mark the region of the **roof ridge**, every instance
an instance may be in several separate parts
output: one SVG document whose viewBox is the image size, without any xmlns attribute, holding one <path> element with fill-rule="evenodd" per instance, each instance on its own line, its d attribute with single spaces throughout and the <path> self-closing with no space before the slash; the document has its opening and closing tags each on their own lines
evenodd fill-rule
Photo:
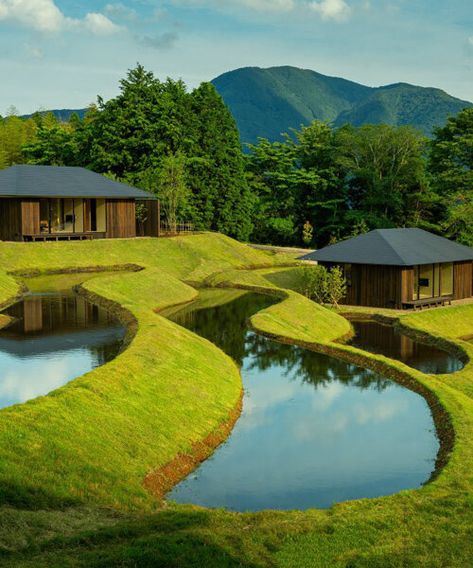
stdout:
<svg viewBox="0 0 473 568">
<path fill-rule="evenodd" d="M 389 248 L 393 251 L 395 255 L 401 262 L 400 264 L 404 264 L 406 263 L 406 259 L 400 255 L 396 249 L 394 247 L 387 239 L 381 231 L 388 230 L 390 229 L 376 229 L 376 232 L 378 232 L 383 240 Z"/>
</svg>

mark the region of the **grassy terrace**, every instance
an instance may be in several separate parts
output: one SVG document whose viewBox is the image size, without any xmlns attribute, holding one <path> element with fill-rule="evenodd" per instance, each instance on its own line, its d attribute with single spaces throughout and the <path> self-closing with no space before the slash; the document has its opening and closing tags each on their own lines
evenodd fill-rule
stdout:
<svg viewBox="0 0 473 568">
<path fill-rule="evenodd" d="M 19 293 L 18 282 L 6 272 L 139 265 L 145 270 L 93 278 L 84 284 L 85 290 L 123 306 L 136 334 L 128 349 L 115 360 L 45 397 L 0 411 L 0 526 L 1 566 L 166 566 L 255 567 L 275 565 L 301 567 L 469 566 L 473 557 L 473 363 L 453 376 L 428 376 L 381 356 L 371 355 L 334 341 L 350 332 L 349 322 L 333 311 L 320 307 L 289 289 L 295 285 L 295 272 L 275 266 L 287 259 L 247 248 L 217 234 L 176 239 L 23 244 L 0 243 L 0 305 Z M 214 346 L 159 316 L 154 310 L 194 299 L 197 283 L 215 286 L 235 286 L 268 290 L 281 296 L 282 302 L 252 317 L 252 325 L 264 333 L 356 360 L 425 391 L 436 409 L 440 432 L 449 437 L 449 416 L 456 433 L 453 453 L 438 477 L 421 490 L 406 491 L 391 497 L 342 503 L 327 511 L 281 513 L 237 514 L 171 505 L 161 508 L 159 501 L 144 488 L 143 478 L 184 454 L 190 454 L 202 440 L 219 433 L 239 403 L 242 385 L 236 365 Z M 404 315 L 401 324 L 456 343 L 473 359 L 473 345 L 457 338 L 473 334 L 472 306 L 460 306 Z M 154 475 L 154 488 L 166 488 L 168 469 Z M 199 452 L 211 451 L 199 445 Z M 438 400 L 448 416 L 438 408 Z"/>
</svg>

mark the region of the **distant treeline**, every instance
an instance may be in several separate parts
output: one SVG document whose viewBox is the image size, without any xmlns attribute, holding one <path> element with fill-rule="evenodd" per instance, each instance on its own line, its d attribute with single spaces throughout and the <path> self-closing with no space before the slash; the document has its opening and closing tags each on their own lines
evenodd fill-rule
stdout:
<svg viewBox="0 0 473 568">
<path fill-rule="evenodd" d="M 173 161 L 182 166 L 182 177 L 187 189 L 178 205 L 179 220 L 193 223 L 198 229 L 220 231 L 243 240 L 276 244 L 321 246 L 374 228 L 415 226 L 447 235 L 473 247 L 473 109 L 467 109 L 449 120 L 445 127 L 437 129 L 433 140 L 428 140 L 414 128 L 377 125 L 332 127 L 319 121 L 287 135 L 284 142 L 272 142 L 262 139 L 243 153 L 234 119 L 213 86 L 205 82 L 190 93 L 182 81 L 161 81 L 138 65 L 120 83 L 120 94 L 106 103 L 99 97 L 97 105 L 90 108 L 83 120 L 73 114 L 68 122 L 60 122 L 51 114 L 38 113 L 25 120 L 14 115 L 0 118 L 0 168 L 19 163 L 83 166 L 158 194 L 163 186 L 163 175 L 175 175 L 181 168 L 171 166 Z"/>
</svg>

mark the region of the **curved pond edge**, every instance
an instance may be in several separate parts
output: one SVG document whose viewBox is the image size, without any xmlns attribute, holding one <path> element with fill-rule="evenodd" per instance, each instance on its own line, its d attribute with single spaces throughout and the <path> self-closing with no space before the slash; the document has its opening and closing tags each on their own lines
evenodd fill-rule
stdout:
<svg viewBox="0 0 473 568">
<path fill-rule="evenodd" d="M 439 443 L 439 447 L 434 470 L 424 486 L 434 481 L 445 467 L 454 448 L 456 435 L 450 414 L 443 405 L 434 391 L 406 371 L 395 368 L 395 359 L 391 365 L 388 361 L 379 360 L 376 355 L 354 347 L 344 348 L 344 343 L 353 337 L 353 329 L 329 344 L 325 344 L 293 339 L 282 335 L 269 333 L 257 327 L 249 320 L 248 325 L 253 331 L 271 340 L 322 353 L 374 371 L 420 395 L 426 400 L 432 415 Z M 219 446 L 227 440 L 242 411 L 244 389 L 242 389 L 240 401 L 229 414 L 228 420 L 224 422 L 203 440 L 194 444 L 188 453 L 180 454 L 163 466 L 148 473 L 143 482 L 145 487 L 156 497 L 161 500 L 178 483 L 199 467 L 200 464 L 211 456 Z M 199 288 L 233 288 L 277 297 L 283 302 L 290 300 L 291 294 L 282 288 L 271 288 L 227 282 L 212 286 L 200 285 Z M 189 300 L 170 307 L 189 305 L 195 300 Z M 450 345 L 455 346 L 450 341 L 444 340 Z M 407 491 L 417 491 L 420 489 L 411 489 Z M 163 310 L 154 310 L 158 313 Z M 469 359 L 465 351 L 465 357 Z"/>
<path fill-rule="evenodd" d="M 370 322 L 375 322 L 384 325 L 392 326 L 397 331 L 405 335 L 415 341 L 436 347 L 459 359 L 465 366 L 471 363 L 471 358 L 463 347 L 452 340 L 433 335 L 427 332 L 412 328 L 402 322 L 402 318 L 380 314 L 357 312 L 341 312 L 339 313 L 349 321 L 353 320 Z M 460 369 L 452 373 L 448 373 L 449 377 L 464 370 Z M 348 339 L 342 338 L 336 342 L 343 343 Z M 461 336 L 459 340 L 467 340 Z"/>
<path fill-rule="evenodd" d="M 354 335 L 352 330 L 328 344 L 292 339 L 283 335 L 270 334 L 250 324 L 250 328 L 262 335 L 279 342 L 294 345 L 311 350 L 318 351 L 378 372 L 424 397 L 431 410 L 440 444 L 434 471 L 426 484 L 436 479 L 448 461 L 455 444 L 455 432 L 450 415 L 438 398 L 435 392 L 406 371 L 398 369 L 387 361 L 382 361 L 376 356 L 358 349 L 345 347 L 342 343 Z M 243 389 L 242 384 L 238 403 L 229 412 L 226 419 L 218 425 L 203 439 L 194 443 L 189 453 L 175 455 L 174 459 L 157 469 L 151 470 L 143 480 L 144 487 L 152 494 L 159 499 L 177 483 L 198 467 L 201 462 L 209 458 L 218 447 L 226 441 L 242 411 Z M 80 294 L 115 314 L 127 330 L 123 351 L 131 344 L 139 329 L 139 321 L 130 311 L 118 303 L 103 296 L 91 292 L 79 284 L 74 288 Z M 8 273 L 17 278 L 59 274 L 74 274 L 86 272 L 96 272 L 123 271 L 127 267 L 132 273 L 145 269 L 138 265 L 115 265 L 95 267 L 20 271 Z M 275 296 L 283 302 L 290 299 L 291 293 L 281 288 L 273 288 L 234 283 L 228 281 L 212 286 L 214 288 L 233 288 Z M 428 336 L 450 346 L 456 346 L 453 342 L 403 326 L 407 330 L 421 336 Z M 196 289 L 196 296 L 192 299 L 153 310 L 157 314 L 166 308 L 192 303 L 199 294 Z M 3 304 L 6 308 L 23 296 L 21 292 Z M 398 320 L 382 315 L 375 315 L 381 319 Z M 201 283 L 199 287 L 208 287 Z"/>
</svg>

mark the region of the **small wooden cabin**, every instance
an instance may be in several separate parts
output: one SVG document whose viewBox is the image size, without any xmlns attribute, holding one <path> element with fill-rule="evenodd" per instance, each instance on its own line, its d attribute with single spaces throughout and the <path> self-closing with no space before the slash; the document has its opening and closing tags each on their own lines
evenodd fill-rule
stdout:
<svg viewBox="0 0 473 568">
<path fill-rule="evenodd" d="M 304 256 L 302 260 L 311 260 L 327 267 L 338 266 L 342 267 L 347 281 L 347 295 L 343 303 L 350 305 L 395 308 L 419 307 L 440 304 L 473 296 L 473 249 L 459 244 L 417 228 L 375 230 L 348 240 L 340 242 Z"/>
<path fill-rule="evenodd" d="M 68 240 L 103 238 L 127 238 L 139 236 L 159 236 L 159 202 L 150 194 L 83 168 L 71 167 L 17 165 L 0 171 L 0 240 L 11 241 Z M 136 203 L 143 204 L 147 210 L 146 221 L 140 226 L 136 219 Z"/>
</svg>

